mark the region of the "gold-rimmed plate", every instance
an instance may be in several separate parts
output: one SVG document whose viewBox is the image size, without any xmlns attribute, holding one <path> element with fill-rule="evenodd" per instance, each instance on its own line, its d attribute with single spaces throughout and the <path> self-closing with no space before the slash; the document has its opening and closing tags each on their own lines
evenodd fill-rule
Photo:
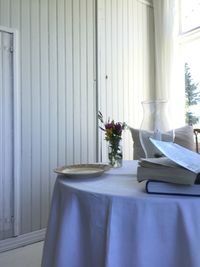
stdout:
<svg viewBox="0 0 200 267">
<path fill-rule="evenodd" d="M 55 169 L 54 168 L 54 172 L 58 173 L 58 174 L 66 176 L 70 178 L 85 178 L 96 177 L 102 175 L 104 172 L 109 170 L 110 168 L 111 167 L 107 164 L 101 164 L 96 163 L 92 164 L 80 164 L 65 166 L 59 167 Z"/>
</svg>

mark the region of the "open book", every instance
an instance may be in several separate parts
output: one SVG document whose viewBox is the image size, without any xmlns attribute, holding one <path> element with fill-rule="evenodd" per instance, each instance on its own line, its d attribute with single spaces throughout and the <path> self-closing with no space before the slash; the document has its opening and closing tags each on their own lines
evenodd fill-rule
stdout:
<svg viewBox="0 0 200 267">
<path fill-rule="evenodd" d="M 139 165 L 137 171 L 137 178 L 139 182 L 145 180 L 150 180 L 148 179 L 180 184 L 185 184 L 190 185 L 194 184 L 198 182 L 199 175 L 185 168 L 184 168 L 165 157 L 161 157 L 163 158 L 152 158 L 142 159 L 139 161 Z"/>
<path fill-rule="evenodd" d="M 170 142 L 166 142 L 157 140 L 150 138 L 151 142 L 167 157 L 179 165 L 191 171 L 196 173 L 200 173 L 200 154 L 197 153 L 183 147 L 177 144 Z"/>
<path fill-rule="evenodd" d="M 182 192 L 181 194 L 191 194 L 192 187 L 195 187 L 195 191 L 197 187 L 196 184 L 200 183 L 200 155 L 195 152 L 189 150 L 174 143 L 161 141 L 150 139 L 153 144 L 160 150 L 165 157 L 159 158 L 149 158 L 140 160 L 137 172 L 137 178 L 139 182 L 144 180 L 148 180 L 146 185 L 146 189 L 148 193 L 167 193 L 166 190 L 171 191 L 175 190 L 176 194 L 179 194 L 178 190 L 184 189 L 185 193 Z M 200 194 L 200 185 L 198 187 L 199 196 Z M 187 191 L 190 187 L 190 193 L 187 193 Z M 185 185 L 183 186 L 176 186 L 178 185 Z"/>
</svg>

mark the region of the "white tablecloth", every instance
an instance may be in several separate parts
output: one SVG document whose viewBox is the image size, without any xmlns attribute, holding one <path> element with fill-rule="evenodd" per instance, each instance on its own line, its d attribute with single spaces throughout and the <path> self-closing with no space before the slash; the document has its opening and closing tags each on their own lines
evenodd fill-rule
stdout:
<svg viewBox="0 0 200 267">
<path fill-rule="evenodd" d="M 200 267 L 200 198 L 196 197 L 153 195 L 148 195 L 144 189 L 144 183 L 140 184 L 136 181 L 136 161 L 126 161 L 121 169 L 113 169 L 102 176 L 96 178 L 84 179 L 68 179 L 58 176 L 55 186 L 43 254 L 42 267 Z"/>
</svg>

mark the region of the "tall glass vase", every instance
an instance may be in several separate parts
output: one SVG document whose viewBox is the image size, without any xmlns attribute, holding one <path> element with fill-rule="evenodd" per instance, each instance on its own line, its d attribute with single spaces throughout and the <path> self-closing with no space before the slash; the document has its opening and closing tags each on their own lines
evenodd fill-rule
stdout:
<svg viewBox="0 0 200 267">
<path fill-rule="evenodd" d="M 108 156 L 109 164 L 114 168 L 118 168 L 122 166 L 123 155 L 122 150 L 121 142 L 116 143 L 110 142 L 108 142 Z"/>
<path fill-rule="evenodd" d="M 146 157 L 158 157 L 162 156 L 158 149 L 154 147 L 154 146 L 149 139 L 150 137 L 157 140 L 168 141 L 172 141 L 173 143 L 174 138 L 174 134 L 172 121 L 169 119 L 168 112 L 168 105 L 166 100 L 156 100 L 154 101 L 146 101 L 142 102 L 143 110 L 143 118 L 140 129 L 139 135 L 140 141 Z"/>
</svg>

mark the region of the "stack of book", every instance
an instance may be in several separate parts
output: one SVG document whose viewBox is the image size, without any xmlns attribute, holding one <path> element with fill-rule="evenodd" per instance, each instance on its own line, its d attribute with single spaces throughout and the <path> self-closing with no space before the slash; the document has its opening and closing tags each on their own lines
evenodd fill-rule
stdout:
<svg viewBox="0 0 200 267">
<path fill-rule="evenodd" d="M 181 195 L 200 196 L 200 155 L 195 152 L 191 151 L 176 144 L 169 142 L 160 141 L 151 139 L 152 143 L 161 151 L 164 157 L 158 158 L 152 158 L 140 159 L 137 171 L 137 178 L 139 182 L 147 180 L 146 185 L 146 192 L 154 194 L 170 194 Z"/>
</svg>

